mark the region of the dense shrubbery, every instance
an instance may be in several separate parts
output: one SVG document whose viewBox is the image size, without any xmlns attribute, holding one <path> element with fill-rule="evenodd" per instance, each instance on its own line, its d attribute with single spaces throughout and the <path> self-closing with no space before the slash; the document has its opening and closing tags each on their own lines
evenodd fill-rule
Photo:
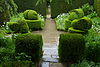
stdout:
<svg viewBox="0 0 100 67">
<path fill-rule="evenodd" d="M 35 67 L 33 66 L 32 65 L 32 61 L 16 61 L 12 62 L 8 62 L 2 63 L 2 67 Z"/>
<path fill-rule="evenodd" d="M 85 43 L 84 37 L 80 34 L 73 34 L 70 33 L 66 34 L 61 34 L 60 36 L 59 43 L 59 47 L 58 51 L 59 55 L 59 60 L 62 62 L 76 62 L 83 59 L 84 57 Z"/>
<path fill-rule="evenodd" d="M 78 63 L 79 64 L 72 64 L 68 67 L 100 67 L 100 63 L 95 63 L 90 61 L 84 60 L 83 61 Z"/>
<path fill-rule="evenodd" d="M 4 48 L 8 47 L 13 44 L 13 42 L 11 38 L 10 37 L 6 37 L 5 35 L 0 33 L 0 48 L 6 47 Z"/>
<path fill-rule="evenodd" d="M 63 30 L 63 31 L 67 31 L 68 29 L 66 29 L 66 26 L 68 28 L 67 25 L 65 24 L 65 19 L 71 20 L 70 21 L 72 22 L 72 21 L 77 19 L 77 20 L 82 20 L 83 18 L 82 17 L 84 17 L 84 16 L 87 17 L 91 19 L 92 18 L 96 17 L 97 15 L 96 12 L 94 11 L 93 6 L 90 6 L 89 4 L 86 4 L 82 6 L 82 8 L 79 8 L 79 9 L 74 9 L 70 11 L 67 14 L 61 14 L 57 16 L 57 18 L 55 20 L 56 21 L 56 25 L 58 30 Z M 85 23 L 83 24 L 83 22 L 82 23 L 83 25 L 79 25 L 79 28 L 80 26 L 84 26 L 85 27 L 87 24 L 84 26 Z M 77 29 L 77 30 L 80 30 L 80 29 Z M 89 25 L 91 27 L 91 25 Z M 75 32 L 75 30 L 73 32 Z M 70 29 L 72 30 L 71 28 Z M 85 18 L 86 19 L 86 18 Z M 86 20 L 87 21 L 87 20 Z M 85 21 L 84 21 L 85 22 Z M 89 22 L 89 21 L 88 21 Z M 90 23 L 91 24 L 91 23 Z M 73 28 L 74 28 L 74 27 Z M 76 28 L 75 28 L 76 29 Z M 71 31 L 72 32 L 72 31 Z M 76 32 L 77 32 L 77 31 Z M 86 32 L 87 32 L 87 31 Z"/>
<path fill-rule="evenodd" d="M 22 19 L 18 20 L 17 22 L 9 22 L 8 25 L 9 28 L 16 33 L 28 33 L 29 29 L 29 28 L 25 20 L 20 20 Z"/>
<path fill-rule="evenodd" d="M 35 35 L 31 33 L 25 33 L 27 34 L 22 34 L 17 36 L 16 39 L 15 44 L 16 42 L 16 49 L 15 47 L 16 53 L 18 53 L 25 52 L 26 54 L 32 57 L 32 61 L 35 62 L 39 62 L 40 58 L 41 60 L 42 54 L 42 44 L 43 46 L 42 36 L 40 35 Z"/>
</svg>

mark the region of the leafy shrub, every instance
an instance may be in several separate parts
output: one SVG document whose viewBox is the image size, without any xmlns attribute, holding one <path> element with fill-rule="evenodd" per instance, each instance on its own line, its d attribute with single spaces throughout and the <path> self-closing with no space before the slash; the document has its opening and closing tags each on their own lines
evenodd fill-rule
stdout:
<svg viewBox="0 0 100 67">
<path fill-rule="evenodd" d="M 2 63 L 2 67 L 32 67 L 32 61 L 16 61 L 12 62 L 8 62 Z"/>
<path fill-rule="evenodd" d="M 34 30 L 39 30 L 43 29 L 44 24 L 43 26 L 44 22 L 41 20 L 25 20 L 27 23 L 29 27 L 29 29 L 33 31 Z"/>
<path fill-rule="evenodd" d="M 76 33 L 85 34 L 87 32 L 75 29 L 72 27 L 71 26 L 68 30 L 68 32 L 72 33 Z"/>
<path fill-rule="evenodd" d="M 24 18 L 28 20 L 37 20 L 38 19 L 38 15 L 36 11 L 32 10 L 26 10 L 24 13 Z"/>
<path fill-rule="evenodd" d="M 4 36 L 6 35 L 0 34 L 0 47 L 7 47 L 13 44 L 13 42 L 11 38 L 9 37 Z"/>
<path fill-rule="evenodd" d="M 95 63 L 91 61 L 83 60 L 84 61 L 77 63 L 79 64 L 72 64 L 68 67 L 100 67 L 100 63 Z"/>
<path fill-rule="evenodd" d="M 100 18 L 98 17 L 96 17 L 92 19 L 93 24 L 92 29 L 93 29 L 97 32 L 100 32 Z"/>
<path fill-rule="evenodd" d="M 79 9 L 75 9 L 70 12 L 74 12 L 79 16 L 77 17 L 82 18 L 84 15 L 84 13 L 82 9 L 81 8 Z"/>
<path fill-rule="evenodd" d="M 27 33 L 29 30 L 29 28 L 26 22 L 24 21 L 26 20 L 20 20 L 22 19 L 18 20 L 17 22 L 9 22 L 8 25 L 9 28 L 16 33 Z"/>
<path fill-rule="evenodd" d="M 60 35 L 59 44 L 58 48 L 59 47 L 58 49 L 59 59 L 61 62 L 76 62 L 83 59 L 84 55 L 85 43 L 85 41 L 82 35 L 80 34 L 73 34 L 70 33 L 66 34 L 62 34 Z"/>
<path fill-rule="evenodd" d="M 82 8 L 83 10 L 85 15 L 91 14 L 94 10 L 93 6 L 89 5 L 89 3 L 85 4 L 82 6 Z"/>
<path fill-rule="evenodd" d="M 91 42 L 87 45 L 86 58 L 86 59 L 92 61 L 96 62 L 100 62 L 100 42 Z"/>
<path fill-rule="evenodd" d="M 68 13 L 65 13 L 58 15 L 57 18 L 55 18 L 57 30 L 61 30 L 65 31 L 66 30 L 65 27 L 66 27 L 65 20 L 68 18 L 69 14 Z"/>
<path fill-rule="evenodd" d="M 17 36 L 16 39 L 15 43 L 16 45 L 16 49 L 15 47 L 16 53 L 20 53 L 24 52 L 28 55 L 32 57 L 32 61 L 35 62 L 39 62 L 39 61 L 42 56 L 42 44 L 43 46 L 42 36 L 40 35 L 35 35 L 31 33 L 25 33 L 27 34 L 22 34 Z"/>
<path fill-rule="evenodd" d="M 76 29 L 80 30 L 85 31 L 89 30 L 92 26 L 92 22 L 89 18 L 85 17 L 82 18 L 78 20 L 73 20 L 72 22 L 72 26 L 75 30 Z"/>
<path fill-rule="evenodd" d="M 31 56 L 29 56 L 24 53 L 20 53 L 8 52 L 3 51 L 1 52 L 0 53 L 0 63 L 10 62 L 19 61 L 31 61 Z"/>
<path fill-rule="evenodd" d="M 69 19 L 65 19 L 65 28 L 67 31 L 70 26 L 71 28 L 71 21 Z"/>
<path fill-rule="evenodd" d="M 69 15 L 68 19 L 71 20 L 78 19 L 79 18 L 76 12 L 70 12 Z"/>
</svg>

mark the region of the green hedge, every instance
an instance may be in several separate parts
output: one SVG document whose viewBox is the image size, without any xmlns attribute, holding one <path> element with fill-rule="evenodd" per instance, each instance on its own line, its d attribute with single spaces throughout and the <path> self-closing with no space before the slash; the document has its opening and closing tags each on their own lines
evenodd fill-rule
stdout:
<svg viewBox="0 0 100 67">
<path fill-rule="evenodd" d="M 19 53 L 24 52 L 28 55 L 32 57 L 32 61 L 36 63 L 37 62 L 39 62 L 42 56 L 42 48 L 43 44 L 42 37 L 41 35 L 37 35 L 30 33 L 25 33 L 27 34 L 22 34 L 17 36 L 15 42 L 16 47 L 15 48 L 15 52 Z"/>
<path fill-rule="evenodd" d="M 32 61 L 15 61 L 13 62 L 8 62 L 2 63 L 2 67 L 34 67 L 32 65 Z"/>
<path fill-rule="evenodd" d="M 86 59 L 90 61 L 99 62 L 100 62 L 100 42 L 95 42 L 97 41 L 93 42 L 90 42 L 88 46 L 87 45 L 86 55 Z"/>
<path fill-rule="evenodd" d="M 60 36 L 58 50 L 59 58 L 60 62 L 76 62 L 83 59 L 84 55 L 85 46 L 85 42 L 84 37 L 80 34 L 74 34 L 69 33 L 65 34 L 61 34 Z"/>
<path fill-rule="evenodd" d="M 76 29 L 80 30 L 85 31 L 89 30 L 92 26 L 92 22 L 91 19 L 87 18 L 88 17 L 84 17 L 78 20 L 73 20 L 72 22 L 72 26 L 75 30 Z"/>
<path fill-rule="evenodd" d="M 42 30 L 43 28 L 43 24 L 45 24 L 41 21 L 43 20 L 25 20 L 27 23 L 29 27 L 29 28 L 31 31 L 36 30 Z"/>
<path fill-rule="evenodd" d="M 30 20 L 37 20 L 38 19 L 38 15 L 36 11 L 32 10 L 26 10 L 26 12 L 25 10 L 23 14 L 25 19 Z"/>
<path fill-rule="evenodd" d="M 72 12 L 74 12 L 79 16 L 77 17 L 82 18 L 84 15 L 84 13 L 82 9 L 80 8 L 81 9 L 76 9 L 70 11 Z"/>
<path fill-rule="evenodd" d="M 8 22 L 8 27 L 13 31 L 16 33 L 28 33 L 29 29 L 29 28 L 26 22 L 24 21 L 26 20 L 19 20 L 16 22 Z"/>
</svg>

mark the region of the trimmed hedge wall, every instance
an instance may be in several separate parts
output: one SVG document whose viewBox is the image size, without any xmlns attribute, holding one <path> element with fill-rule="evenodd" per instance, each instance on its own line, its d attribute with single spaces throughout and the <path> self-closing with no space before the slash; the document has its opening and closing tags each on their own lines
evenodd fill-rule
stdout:
<svg viewBox="0 0 100 67">
<path fill-rule="evenodd" d="M 43 26 L 43 22 L 40 20 L 24 20 L 26 21 L 28 25 L 30 30 L 32 31 L 37 30 L 42 30 Z"/>
<path fill-rule="evenodd" d="M 80 34 L 73 34 L 70 33 L 66 34 L 61 34 L 60 36 L 58 49 L 59 59 L 60 62 L 78 62 L 78 61 L 83 59 L 84 57 L 85 43 L 84 37 Z"/>
<path fill-rule="evenodd" d="M 2 63 L 2 67 L 32 67 L 32 61 L 16 61 L 12 62 L 8 62 Z"/>
<path fill-rule="evenodd" d="M 26 10 L 31 9 L 36 10 L 36 11 L 44 16 L 46 16 L 46 12 L 47 6 L 46 7 L 47 3 L 45 2 L 41 4 L 38 4 L 36 7 L 37 0 L 14 0 L 15 2 L 18 6 L 18 11 L 21 12 L 22 12 Z"/>
<path fill-rule="evenodd" d="M 32 57 L 32 61 L 36 63 L 37 62 L 39 62 L 42 56 L 42 49 L 43 43 L 42 36 L 40 35 L 36 35 L 31 33 L 27 33 L 25 34 L 21 34 L 16 37 L 15 44 L 16 48 L 15 46 L 15 52 L 19 53 L 24 52 L 28 55 Z"/>
<path fill-rule="evenodd" d="M 90 1 L 86 0 L 73 0 L 72 3 L 68 4 L 68 3 L 64 1 L 66 0 L 52 0 L 51 5 L 50 3 L 51 7 L 51 14 L 52 18 L 54 18 L 58 16 L 58 15 L 62 13 L 66 13 L 70 10 L 75 9 L 80 7 L 84 4 L 88 3 Z"/>
<path fill-rule="evenodd" d="M 29 28 L 26 22 L 24 21 L 26 20 L 18 20 L 18 22 L 9 22 L 8 25 L 9 28 L 16 33 L 28 33 L 29 29 Z"/>
</svg>

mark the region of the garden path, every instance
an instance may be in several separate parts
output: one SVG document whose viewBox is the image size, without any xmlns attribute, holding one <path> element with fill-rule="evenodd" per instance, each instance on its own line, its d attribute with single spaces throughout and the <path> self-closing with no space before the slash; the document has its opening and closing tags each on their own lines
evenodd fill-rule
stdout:
<svg viewBox="0 0 100 67">
<path fill-rule="evenodd" d="M 51 20 L 50 12 L 47 16 L 47 17 L 45 21 L 45 26 L 43 30 L 41 31 L 33 31 L 33 33 L 38 34 L 42 34 L 43 40 L 43 44 L 44 42 L 43 47 L 43 58 L 42 67 L 65 67 L 60 63 L 58 63 L 58 57 L 59 59 L 58 54 L 58 50 L 59 36 L 61 33 L 65 33 L 66 32 L 57 31 L 55 22 L 52 18 Z"/>
</svg>

